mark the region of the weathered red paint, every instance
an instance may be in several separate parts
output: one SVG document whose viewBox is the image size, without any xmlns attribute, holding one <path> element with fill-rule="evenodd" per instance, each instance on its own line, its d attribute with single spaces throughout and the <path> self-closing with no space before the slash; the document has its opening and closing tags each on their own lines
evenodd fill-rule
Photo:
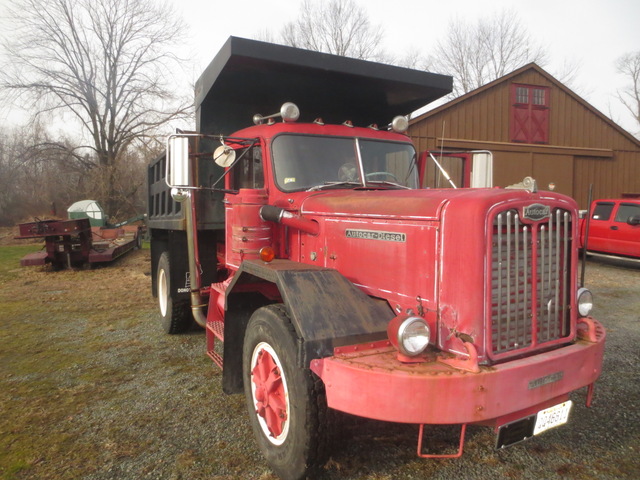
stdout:
<svg viewBox="0 0 640 480">
<path fill-rule="evenodd" d="M 395 312 L 414 312 L 426 319 L 433 333 L 432 348 L 445 354 L 431 354 L 425 363 L 401 363 L 394 348 L 377 348 L 355 354 L 342 353 L 313 361 L 311 367 L 325 382 L 330 407 L 369 418 L 410 423 L 469 423 L 486 422 L 541 405 L 575 389 L 592 384 L 600 373 L 605 332 L 600 328 L 597 343 L 575 342 L 577 318 L 575 305 L 569 309 L 566 334 L 546 342 L 536 338 L 516 352 L 494 353 L 490 323 L 492 304 L 486 300 L 487 285 L 491 284 L 492 267 L 487 264 L 494 234 L 488 229 L 498 213 L 509 209 L 518 214 L 536 243 L 538 225 L 547 221 L 525 219 L 524 208 L 538 204 L 565 211 L 573 219 L 577 218 L 577 206 L 571 198 L 553 193 L 501 189 L 391 190 L 361 189 L 282 192 L 275 183 L 270 147 L 272 140 L 285 133 L 348 136 L 408 142 L 406 136 L 367 129 L 340 126 L 284 124 L 252 127 L 235 134 L 240 137 L 258 138 L 263 148 L 265 189 L 227 195 L 227 266 L 235 270 L 243 257 L 229 251 L 239 243 L 230 233 L 257 221 L 272 237 L 264 236 L 264 244 L 272 243 L 279 258 L 335 269 L 369 295 L 386 300 Z M 292 218 L 314 224 L 314 230 L 265 222 L 257 214 L 261 205 L 273 205 L 285 209 Z M 563 289 L 575 304 L 577 254 L 572 248 L 566 261 L 570 271 Z M 560 370 L 564 372 L 563 378 L 546 387 L 527 389 L 528 382 Z M 568 238 L 577 238 L 577 221 L 569 224 Z M 536 278 L 538 265 L 534 261 L 528 274 Z M 373 240 L 366 236 L 379 231 L 385 235 Z M 531 294 L 536 304 L 538 292 L 534 287 Z"/>
<path fill-rule="evenodd" d="M 272 245 L 272 228 L 269 223 L 261 219 L 259 212 L 261 207 L 269 201 L 265 190 L 241 190 L 238 195 L 228 195 L 226 210 L 226 262 L 231 267 L 238 268 L 244 259 L 258 259 L 260 248 Z"/>
<path fill-rule="evenodd" d="M 193 142 L 191 188 L 201 188 L 199 200 L 212 198 L 201 213 L 212 227 L 194 240 L 218 262 L 199 265 L 212 283 L 208 288 L 197 281 L 189 286 L 208 299 L 207 333 L 208 355 L 223 368 L 223 391 L 233 394 L 252 387 L 262 435 L 279 436 L 282 407 L 266 408 L 282 396 L 269 354 L 252 369 L 253 383 L 243 385 L 243 341 L 251 314 L 265 303 L 282 303 L 297 337 L 296 368 L 311 369 L 324 383 L 329 407 L 363 417 L 421 425 L 418 453 L 421 457 L 424 424 L 463 424 L 457 456 L 461 455 L 466 424 L 505 425 L 562 402 L 576 389 L 589 387 L 588 402 L 601 369 L 605 334 L 598 321 L 577 318 L 577 266 L 578 210 L 575 200 L 557 193 L 526 189 L 420 189 L 417 181 L 425 174 L 425 161 L 415 162 L 416 153 L 408 136 L 390 131 L 353 126 L 362 121 L 334 124 L 295 122 L 285 119 L 240 130 L 219 140 L 235 150 L 237 163 L 224 172 L 224 204 L 214 204 L 217 192 L 206 192 L 210 183 L 220 189 L 208 166 L 214 127 L 233 131 L 248 108 L 270 102 L 272 85 L 261 76 L 251 92 L 228 88 L 247 64 L 246 53 L 226 72 L 218 71 L 227 59 L 214 62 L 199 82 L 197 126 L 203 142 Z M 430 328 L 428 349 L 412 358 L 402 354 L 385 339 L 393 317 L 420 316 Z M 342 115 L 346 106 L 370 111 L 381 96 L 390 101 L 406 93 L 403 87 L 363 102 L 355 84 L 328 76 L 327 92 L 352 92 L 331 104 Z M 158 251 L 172 252 L 179 218 L 158 219 Z M 150 188 L 162 199 L 161 160 L 152 166 Z M 297 91 L 292 68 L 277 78 L 282 91 Z M 276 258 L 267 265 L 258 253 L 263 246 L 274 250 Z M 304 63 L 303 73 L 326 77 L 328 72 Z M 468 158 L 460 176 L 466 186 L 471 182 Z M 321 93 L 301 94 L 304 108 Z M 299 116 L 307 122 L 324 112 L 306 111 Z M 524 439 L 502 435 L 501 446 Z M 190 278 L 200 278 L 190 254 Z M 224 361 L 214 346 L 224 339 Z M 353 70 L 339 78 L 353 80 Z M 375 85 L 386 85 L 385 79 L 376 78 Z"/>
<path fill-rule="evenodd" d="M 436 362 L 420 364 L 403 364 L 396 359 L 396 351 L 392 348 L 358 351 L 312 361 L 311 368 L 324 382 L 330 407 L 349 413 L 380 420 L 404 423 L 445 424 L 484 423 L 524 410 L 538 412 L 539 406 L 577 389 L 590 385 L 600 374 L 605 341 L 605 330 L 599 324 L 597 343 L 581 341 L 563 348 L 489 367 L 482 367 L 479 373 L 470 373 Z M 535 387 L 535 381 L 562 372 L 561 379 Z"/>
</svg>

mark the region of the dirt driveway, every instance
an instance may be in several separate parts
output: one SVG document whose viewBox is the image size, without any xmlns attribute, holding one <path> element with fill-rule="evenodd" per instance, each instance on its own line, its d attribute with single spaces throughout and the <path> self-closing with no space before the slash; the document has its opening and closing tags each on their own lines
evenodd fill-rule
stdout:
<svg viewBox="0 0 640 480">
<path fill-rule="evenodd" d="M 255 447 L 241 396 L 222 395 L 219 373 L 204 353 L 204 332 L 197 330 L 178 336 L 164 336 L 156 322 L 155 304 L 149 293 L 149 250 L 141 250 L 117 261 L 114 265 L 92 270 L 52 272 L 38 267 L 20 269 L 11 255 L 5 255 L 0 270 L 0 471 L 1 479 L 227 479 L 244 478 L 268 480 L 274 478 Z M 486 479 L 490 478 L 565 479 L 640 479 L 640 383 L 636 369 L 640 355 L 640 264 L 593 259 L 588 262 L 587 284 L 593 289 L 597 305 L 595 314 L 608 328 L 604 373 L 597 385 L 593 409 L 584 408 L 585 391 L 577 392 L 569 425 L 503 451 L 493 450 L 494 435 L 488 428 L 470 427 L 462 460 L 419 460 L 415 455 L 417 427 L 366 421 L 351 421 L 342 426 L 341 442 L 325 469 L 322 479 Z M 430 441 L 437 446 L 454 440 L 456 429 L 445 427 L 432 431 Z M 0 246 L 0 254 L 9 252 L 12 247 Z"/>
</svg>

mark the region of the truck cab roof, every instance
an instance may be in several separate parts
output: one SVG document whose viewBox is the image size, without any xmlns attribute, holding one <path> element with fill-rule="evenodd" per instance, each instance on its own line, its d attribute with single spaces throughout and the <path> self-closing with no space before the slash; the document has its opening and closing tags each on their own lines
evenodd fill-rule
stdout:
<svg viewBox="0 0 640 480">
<path fill-rule="evenodd" d="M 353 127 L 340 124 L 340 125 L 333 124 L 293 122 L 288 123 L 282 122 L 277 122 L 272 124 L 268 124 L 256 125 L 239 130 L 234 133 L 234 137 L 247 138 L 254 138 L 261 137 L 266 139 L 270 139 L 282 134 L 300 134 L 366 138 L 383 138 L 388 141 L 410 142 L 410 139 L 404 134 L 386 131 L 386 129 L 379 130 L 372 126 L 368 127 Z"/>
</svg>

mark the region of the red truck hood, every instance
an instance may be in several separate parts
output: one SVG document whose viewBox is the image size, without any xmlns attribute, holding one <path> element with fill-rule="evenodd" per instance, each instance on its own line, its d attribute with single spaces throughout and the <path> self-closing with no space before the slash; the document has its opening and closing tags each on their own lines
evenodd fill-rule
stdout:
<svg viewBox="0 0 640 480">
<path fill-rule="evenodd" d="M 411 190 L 332 190 L 318 193 L 306 199 L 302 204 L 301 213 L 307 215 L 363 217 L 397 218 L 398 217 L 420 219 L 437 219 L 441 208 L 448 199 L 444 196 L 434 196 L 431 191 L 429 195 L 424 195 L 425 191 Z"/>
<path fill-rule="evenodd" d="M 488 189 L 447 189 L 439 190 L 430 189 L 426 190 L 331 190 L 317 193 L 302 201 L 301 214 L 306 215 L 393 218 L 398 218 L 420 220 L 439 220 L 442 208 L 449 202 L 459 203 L 462 208 L 482 209 L 499 202 L 527 198 L 532 200 L 541 198 L 543 193 L 535 194 L 522 190 Z"/>
</svg>

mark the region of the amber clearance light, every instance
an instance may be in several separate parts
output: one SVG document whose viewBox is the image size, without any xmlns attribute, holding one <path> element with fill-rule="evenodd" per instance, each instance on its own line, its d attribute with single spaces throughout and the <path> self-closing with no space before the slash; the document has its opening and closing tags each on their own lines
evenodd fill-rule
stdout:
<svg viewBox="0 0 640 480">
<path fill-rule="evenodd" d="M 268 263 L 275 259 L 275 253 L 274 249 L 270 246 L 265 246 L 260 249 L 259 254 L 261 260 Z"/>
</svg>

